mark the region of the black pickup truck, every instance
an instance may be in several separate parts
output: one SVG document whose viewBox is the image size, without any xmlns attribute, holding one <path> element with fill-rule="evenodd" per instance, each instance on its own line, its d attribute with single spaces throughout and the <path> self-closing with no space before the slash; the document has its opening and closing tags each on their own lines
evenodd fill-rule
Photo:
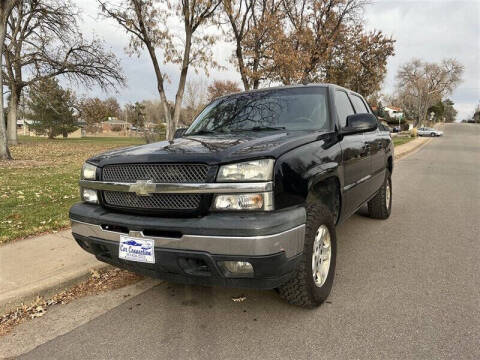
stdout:
<svg viewBox="0 0 480 360">
<path fill-rule="evenodd" d="M 327 298 L 333 283 L 336 259 L 336 226 L 366 204 L 371 218 L 386 219 L 390 216 L 392 200 L 393 145 L 389 133 L 383 129 L 362 96 L 339 86 L 327 84 L 315 84 L 264 89 L 234 94 L 215 99 L 199 114 L 189 128 L 178 130 L 174 140 L 116 150 L 88 159 L 83 168 L 80 182 L 82 202 L 74 205 L 70 211 L 73 236 L 80 246 L 104 262 L 150 276 L 181 283 L 274 289 L 290 303 L 308 307 L 318 306 Z"/>
</svg>

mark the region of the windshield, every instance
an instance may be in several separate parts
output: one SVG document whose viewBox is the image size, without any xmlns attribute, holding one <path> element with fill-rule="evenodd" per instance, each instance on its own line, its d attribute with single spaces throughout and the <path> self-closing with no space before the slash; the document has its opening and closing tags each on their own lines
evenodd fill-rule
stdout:
<svg viewBox="0 0 480 360">
<path fill-rule="evenodd" d="M 307 87 L 303 88 L 277 89 L 232 95 L 215 100 L 207 106 L 198 116 L 184 135 L 226 133 L 245 131 L 305 130 L 315 131 L 320 130 L 328 130 L 330 126 L 328 118 L 327 89 L 323 87 Z"/>
</svg>

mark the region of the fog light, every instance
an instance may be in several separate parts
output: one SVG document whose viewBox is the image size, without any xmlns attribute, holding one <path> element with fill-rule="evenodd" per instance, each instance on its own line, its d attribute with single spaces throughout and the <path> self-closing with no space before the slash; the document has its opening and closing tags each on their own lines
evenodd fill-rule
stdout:
<svg viewBox="0 0 480 360">
<path fill-rule="evenodd" d="M 83 201 L 90 203 L 98 204 L 98 199 L 97 192 L 96 190 L 88 189 L 81 189 L 81 197 Z"/>
<path fill-rule="evenodd" d="M 257 194 L 223 195 L 217 195 L 215 199 L 214 206 L 215 210 L 259 210 L 263 209 L 264 205 L 264 197 L 262 192 Z"/>
<path fill-rule="evenodd" d="M 250 275 L 254 273 L 252 264 L 248 262 L 238 261 L 222 261 L 218 263 L 226 270 L 230 273 L 232 274 L 239 275 Z"/>
</svg>

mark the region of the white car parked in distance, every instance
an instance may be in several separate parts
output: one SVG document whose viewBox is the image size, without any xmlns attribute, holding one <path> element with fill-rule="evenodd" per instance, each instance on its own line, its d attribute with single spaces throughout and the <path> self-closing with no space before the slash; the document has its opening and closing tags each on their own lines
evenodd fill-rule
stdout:
<svg viewBox="0 0 480 360">
<path fill-rule="evenodd" d="M 422 127 L 423 128 L 418 128 L 417 131 L 418 136 L 428 136 L 432 137 L 441 136 L 443 135 L 443 132 L 435 129 L 434 128 L 430 128 Z"/>
</svg>

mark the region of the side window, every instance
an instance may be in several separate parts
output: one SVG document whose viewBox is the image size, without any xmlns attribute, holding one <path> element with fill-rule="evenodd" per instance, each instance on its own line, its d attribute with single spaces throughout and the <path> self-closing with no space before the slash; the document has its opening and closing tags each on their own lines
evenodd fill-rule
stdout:
<svg viewBox="0 0 480 360">
<path fill-rule="evenodd" d="M 354 110 L 351 104 L 346 92 L 338 90 L 335 93 L 335 100 L 336 110 L 339 118 L 340 124 L 342 128 L 346 126 L 346 120 L 347 116 L 354 114 Z"/>
<path fill-rule="evenodd" d="M 355 95 L 352 94 L 350 97 L 354 106 L 356 114 L 357 113 L 369 113 L 369 112 L 365 104 L 361 98 L 359 96 Z"/>
</svg>

